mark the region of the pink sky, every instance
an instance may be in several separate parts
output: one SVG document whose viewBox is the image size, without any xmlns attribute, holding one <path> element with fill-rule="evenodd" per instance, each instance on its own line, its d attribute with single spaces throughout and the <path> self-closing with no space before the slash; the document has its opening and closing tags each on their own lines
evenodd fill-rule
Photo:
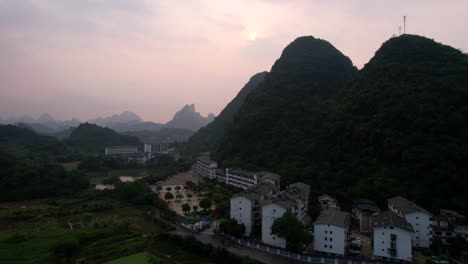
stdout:
<svg viewBox="0 0 468 264">
<path fill-rule="evenodd" d="M 291 1 L 271 0 L 201 1 L 144 0 L 0 0 L 0 117 L 15 116 L 26 114 L 36 117 L 44 111 L 59 119 L 77 117 L 82 120 L 119 113 L 125 110 L 133 111 L 147 121 L 166 122 L 184 105 L 194 103 L 199 111 L 205 115 L 211 112 L 218 114 L 254 73 L 270 69 L 284 47 L 298 36 L 311 35 L 328 40 L 350 58 L 359 69 L 368 61 L 383 42 L 396 33 L 404 15 L 408 15 L 407 32 L 426 36 L 464 51 L 468 51 L 468 0 L 441 1 L 437 0 L 392 1 L 358 0 L 351 1 L 303 0 Z"/>
</svg>

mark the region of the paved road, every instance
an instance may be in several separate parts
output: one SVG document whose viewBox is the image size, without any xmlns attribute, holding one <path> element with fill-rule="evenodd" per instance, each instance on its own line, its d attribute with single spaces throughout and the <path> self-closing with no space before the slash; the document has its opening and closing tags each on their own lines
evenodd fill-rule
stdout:
<svg viewBox="0 0 468 264">
<path fill-rule="evenodd" d="M 247 247 L 241 246 L 237 244 L 233 244 L 232 246 L 224 247 L 230 252 L 236 255 L 241 256 L 248 256 L 266 264 L 303 264 L 307 262 L 305 262 L 294 260 L 273 254 Z M 223 247 L 219 240 L 215 238 L 209 233 L 196 233 L 194 234 L 187 230 L 177 228 L 176 230 L 169 232 L 172 234 L 176 234 L 182 236 L 188 236 L 193 234 L 195 238 L 204 243 L 213 245 L 215 247 Z"/>
</svg>

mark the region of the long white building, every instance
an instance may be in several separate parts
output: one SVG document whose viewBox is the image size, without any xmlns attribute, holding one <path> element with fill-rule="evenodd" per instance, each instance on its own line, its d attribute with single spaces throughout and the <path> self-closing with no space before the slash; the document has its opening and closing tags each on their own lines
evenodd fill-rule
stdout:
<svg viewBox="0 0 468 264">
<path fill-rule="evenodd" d="M 405 218 L 407 222 L 408 222 L 412 225 L 414 232 L 412 236 L 412 242 L 414 247 L 421 247 L 425 248 L 430 247 L 432 239 L 432 214 L 428 211 L 411 201 L 401 196 L 398 196 L 393 198 L 388 199 L 388 206 L 389 210 L 401 217 Z"/>
<path fill-rule="evenodd" d="M 261 182 L 267 182 L 277 186 L 281 185 L 280 184 L 280 176 L 276 174 L 269 172 L 261 171 L 263 172 L 252 172 L 240 169 L 226 169 L 226 174 L 227 184 L 237 187 L 241 188 L 246 189 L 252 186 Z"/>
<path fill-rule="evenodd" d="M 389 260 L 395 260 L 412 261 L 412 239 L 413 229 L 412 225 L 403 218 L 391 212 L 384 212 L 371 217 L 373 236 L 373 252 L 374 256 Z"/>
<path fill-rule="evenodd" d="M 283 191 L 278 193 L 268 200 L 263 203 L 262 208 L 262 242 L 269 245 L 284 248 L 286 247 L 286 240 L 282 238 L 272 234 L 271 228 L 275 220 L 283 216 L 287 211 L 291 211 L 296 216 L 298 220 L 304 223 L 307 213 L 310 189 L 310 186 L 303 183 L 297 183 L 290 185 Z"/>
<path fill-rule="evenodd" d="M 211 160 L 210 155 L 210 153 L 201 153 L 196 160 L 195 167 L 195 172 L 199 175 L 212 179 L 216 179 L 216 170 L 218 167 L 218 165 L 216 161 Z"/>
<path fill-rule="evenodd" d="M 322 210 L 320 214 L 314 223 L 314 250 L 319 252 L 330 253 L 338 255 L 345 255 L 346 245 L 347 241 L 350 234 L 350 227 L 349 223 L 350 221 L 350 214 L 339 210 L 330 209 L 328 210 Z"/>
<path fill-rule="evenodd" d="M 112 146 L 110 147 L 106 147 L 105 150 L 105 155 L 121 155 L 134 154 L 139 152 L 138 147 L 136 146 Z"/>
<path fill-rule="evenodd" d="M 274 185 L 269 183 L 260 183 L 246 189 L 246 190 L 233 196 L 230 200 L 230 217 L 235 220 L 239 223 L 244 224 L 245 228 L 245 236 L 250 236 L 254 232 L 258 231 L 261 224 L 261 203 L 266 200 L 272 197 L 275 193 L 279 191 L 279 186 Z"/>
</svg>

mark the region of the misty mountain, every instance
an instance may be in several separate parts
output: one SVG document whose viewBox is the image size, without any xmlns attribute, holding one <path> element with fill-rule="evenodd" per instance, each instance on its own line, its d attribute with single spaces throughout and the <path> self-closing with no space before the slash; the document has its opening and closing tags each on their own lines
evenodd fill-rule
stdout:
<svg viewBox="0 0 468 264">
<path fill-rule="evenodd" d="M 236 114 L 242 106 L 249 93 L 258 87 L 261 82 L 267 76 L 268 72 L 262 72 L 254 75 L 249 80 L 239 92 L 235 98 L 222 110 L 218 117 L 206 126 L 201 128 L 194 134 L 190 138 L 187 145 L 191 148 L 191 152 L 198 152 L 207 151 L 212 149 L 216 149 L 224 135 L 226 130 L 232 123 Z"/>
<path fill-rule="evenodd" d="M 136 131 L 132 131 L 122 132 L 122 134 L 138 137 L 142 142 L 147 143 L 153 144 L 160 143 L 164 143 L 181 142 L 186 141 L 189 137 L 193 135 L 194 132 L 191 130 L 179 128 L 162 128 L 161 130 L 155 131 L 144 130 Z"/>
<path fill-rule="evenodd" d="M 73 149 L 79 152 L 86 153 L 103 153 L 106 146 L 122 146 L 126 145 L 139 146 L 143 144 L 137 137 L 125 135 L 120 134 L 113 130 L 109 128 L 105 128 L 94 124 L 85 123 L 81 124 L 71 132 L 71 135 L 67 138 L 62 141 Z"/>
<path fill-rule="evenodd" d="M 95 119 L 91 119 L 87 121 L 88 123 L 95 124 L 99 126 L 109 127 L 115 125 L 115 124 L 128 123 L 135 123 L 142 122 L 142 119 L 136 114 L 132 112 L 126 111 L 125 111 L 120 114 L 115 114 L 109 117 L 100 117 Z"/>
<path fill-rule="evenodd" d="M 3 120 L 1 123 L 5 124 L 9 124 L 16 125 L 29 128 L 38 133 L 45 134 L 49 134 L 58 133 L 71 128 L 80 125 L 81 121 L 75 118 L 71 119 L 72 120 L 59 121 L 55 119 L 48 113 L 43 113 L 36 119 L 26 115 L 18 117 L 11 117 Z"/>
<path fill-rule="evenodd" d="M 194 103 L 190 105 L 185 105 L 182 109 L 175 113 L 174 117 L 171 121 L 167 122 L 165 126 L 169 128 L 182 128 L 191 130 L 196 131 L 200 128 L 210 123 L 214 118 L 214 114 L 210 113 L 207 117 L 203 117 L 199 112 L 196 112 Z"/>
<path fill-rule="evenodd" d="M 452 209 L 468 212 L 468 165 L 466 161 L 468 157 L 468 107 L 468 56 L 461 51 L 420 36 L 403 35 L 391 39 L 384 43 L 369 62 L 357 74 L 349 59 L 327 42 L 309 37 L 297 39 L 287 47 L 268 75 L 247 98 L 222 141 L 216 155 L 226 165 L 258 167 L 278 172 L 285 183 L 299 181 L 311 184 L 313 193 L 331 193 L 339 197 L 356 198 L 363 196 L 378 200 L 397 195 L 404 195 L 430 209 L 441 208 L 450 203 Z"/>
</svg>

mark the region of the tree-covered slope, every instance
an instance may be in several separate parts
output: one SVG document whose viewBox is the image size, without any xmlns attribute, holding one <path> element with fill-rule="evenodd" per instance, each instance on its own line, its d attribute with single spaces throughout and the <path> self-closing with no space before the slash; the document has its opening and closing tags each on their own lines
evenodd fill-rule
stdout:
<svg viewBox="0 0 468 264">
<path fill-rule="evenodd" d="M 53 137 L 40 135 L 27 128 L 10 125 L 0 125 L 0 149 L 4 152 L 16 157 L 23 157 L 33 155 L 44 155 L 48 156 L 53 155 L 63 155 L 66 151 L 66 146 Z"/>
<path fill-rule="evenodd" d="M 256 88 L 263 80 L 267 74 L 267 72 L 263 72 L 253 75 L 240 91 L 237 95 L 223 110 L 213 121 L 206 126 L 201 128 L 193 135 L 188 139 L 188 146 L 191 150 L 191 152 L 200 152 L 215 149 L 220 142 L 225 133 L 226 130 L 232 123 L 236 114 L 242 106 L 248 94 Z"/>
<path fill-rule="evenodd" d="M 309 160 L 307 173 L 296 177 L 306 177 L 309 182 L 317 182 L 323 190 L 336 190 L 349 196 L 369 196 L 383 198 L 399 194 L 415 199 L 428 207 L 437 208 L 453 207 L 466 212 L 468 203 L 468 133 L 468 56 L 453 48 L 423 37 L 410 35 L 404 35 L 385 42 L 368 64 L 361 70 L 358 78 L 348 90 L 326 109 L 326 113 L 321 120 L 322 127 L 316 132 L 314 137 L 304 138 L 300 141 L 305 151 L 302 155 Z"/>
<path fill-rule="evenodd" d="M 249 94 L 240 110 L 221 143 L 218 152 L 219 157 L 224 160 L 239 158 L 250 163 L 264 167 L 273 167 L 285 157 L 294 158 L 301 146 L 297 145 L 298 140 L 309 135 L 304 134 L 306 127 L 317 125 L 314 121 L 320 112 L 321 105 L 329 98 L 341 90 L 350 82 L 357 71 L 350 60 L 327 41 L 308 36 L 298 38 L 286 47 L 281 56 L 275 63 L 269 73 L 254 91 Z"/>
<path fill-rule="evenodd" d="M 129 136 L 120 134 L 112 130 L 112 129 L 100 127 L 96 125 L 87 123 L 83 123 L 74 130 L 68 138 L 63 142 L 75 150 L 84 153 L 103 153 L 106 146 L 122 146 L 129 145 L 138 146 L 142 144 L 138 138 L 133 136 Z"/>
</svg>

